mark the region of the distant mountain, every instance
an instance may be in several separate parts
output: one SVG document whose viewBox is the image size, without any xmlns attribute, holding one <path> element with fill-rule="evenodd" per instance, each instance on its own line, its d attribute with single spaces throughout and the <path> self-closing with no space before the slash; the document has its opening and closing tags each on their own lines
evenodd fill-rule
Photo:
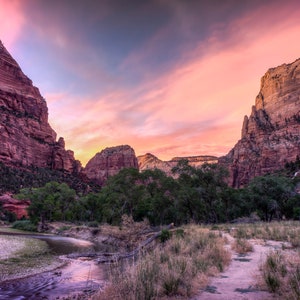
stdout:
<svg viewBox="0 0 300 300">
<path fill-rule="evenodd" d="M 0 172 L 3 179 L 0 188 L 1 192 L 16 190 L 26 182 L 35 186 L 51 180 L 62 180 L 69 183 L 79 190 L 88 191 L 90 180 L 102 185 L 108 177 L 117 173 L 121 168 L 132 167 L 142 170 L 159 168 L 171 176 L 171 169 L 182 159 L 187 159 L 192 166 L 199 166 L 205 163 L 219 163 L 229 169 L 230 173 L 228 181 L 234 187 L 240 187 L 248 183 L 251 178 L 281 169 L 287 163 L 295 160 L 300 154 L 300 59 L 290 64 L 284 64 L 276 68 L 269 69 L 261 80 L 261 87 L 250 116 L 245 116 L 242 131 L 242 136 L 235 146 L 226 156 L 219 158 L 212 156 L 175 157 L 169 161 L 162 161 L 150 153 L 136 157 L 133 149 L 129 146 L 120 146 L 108 148 L 97 154 L 89 161 L 86 167 L 82 168 L 81 163 L 75 159 L 73 151 L 65 149 L 65 143 L 62 137 L 57 140 L 57 135 L 48 122 L 48 110 L 46 102 L 32 82 L 22 71 L 19 65 L 8 52 L 0 40 Z M 14 168 L 11 172 L 7 167 Z"/>
<path fill-rule="evenodd" d="M 101 185 L 111 176 L 116 175 L 121 169 L 126 168 L 134 168 L 138 169 L 138 162 L 135 153 L 134 149 L 127 145 L 120 145 L 122 146 L 110 147 L 106 148 L 97 154 L 92 158 L 88 162 L 83 172 L 88 178 Z"/>
<path fill-rule="evenodd" d="M 168 175 L 171 176 L 172 174 L 171 169 L 177 165 L 179 161 L 183 159 L 188 161 L 191 166 L 197 167 L 202 165 L 205 163 L 216 163 L 218 162 L 218 158 L 214 156 L 199 156 L 179 157 L 175 157 L 168 161 L 163 161 L 159 159 L 151 153 L 146 153 L 148 154 L 142 155 L 137 157 L 140 171 L 147 170 L 159 169 L 163 171 Z"/>
<path fill-rule="evenodd" d="M 241 187 L 248 183 L 251 178 L 273 172 L 284 167 L 287 162 L 295 161 L 300 154 L 300 59 L 290 64 L 285 64 L 268 70 L 261 80 L 261 86 L 250 116 L 245 116 L 244 119 L 241 138 L 230 152 L 226 156 L 219 158 L 219 163 L 227 167 L 230 171 L 231 176 L 229 182 L 233 187 Z"/>
</svg>

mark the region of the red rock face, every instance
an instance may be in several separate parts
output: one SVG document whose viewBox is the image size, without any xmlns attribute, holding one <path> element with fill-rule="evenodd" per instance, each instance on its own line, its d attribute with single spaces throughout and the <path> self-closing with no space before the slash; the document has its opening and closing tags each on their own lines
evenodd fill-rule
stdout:
<svg viewBox="0 0 300 300">
<path fill-rule="evenodd" d="M 134 151 L 129 145 L 123 145 L 119 146 L 107 148 L 96 154 L 87 164 L 83 171 L 86 176 L 90 179 L 96 182 L 101 185 L 106 181 L 108 177 L 115 175 L 123 168 L 138 168 L 138 164 L 136 156 Z"/>
<path fill-rule="evenodd" d="M 0 41 L 0 141 L 1 145 L 0 150 L 0 160 L 7 164 L 11 164 L 23 166 L 28 166 L 33 165 L 39 167 L 43 167 L 64 170 L 71 172 L 78 172 L 81 167 L 79 162 L 74 160 L 74 155 L 72 151 L 66 151 L 63 138 L 56 141 L 56 133 L 51 127 L 48 122 L 48 109 L 45 101 L 37 88 L 33 86 L 32 82 L 22 71 L 17 63 L 11 56 Z"/>
<path fill-rule="evenodd" d="M 16 214 L 17 219 L 21 219 L 23 217 L 28 217 L 28 214 L 27 209 L 30 204 L 30 201 L 28 200 L 17 200 L 13 198 L 12 197 L 12 196 L 8 194 L 3 194 L 5 195 L 0 196 L 0 201 L 2 204 L 3 211 L 4 210 L 6 210 Z"/>
<path fill-rule="evenodd" d="M 300 155 L 300 58 L 291 64 L 284 64 L 276 68 L 269 69 L 265 75 L 261 78 L 261 88 L 251 113 L 250 117 L 245 116 L 242 131 L 242 137 L 231 151 L 224 157 L 220 158 L 219 162 L 229 168 L 231 175 L 229 183 L 234 187 L 241 187 L 248 183 L 251 178 L 271 172 L 283 168 L 286 162 L 295 161 L 297 156 Z"/>
<path fill-rule="evenodd" d="M 149 170 L 159 169 L 163 171 L 169 176 L 173 176 L 175 175 L 171 172 L 172 168 L 176 166 L 180 160 L 185 159 L 183 160 L 188 160 L 189 164 L 194 167 L 198 167 L 204 164 L 205 163 L 216 163 L 218 162 L 218 158 L 213 156 L 202 156 L 180 157 L 175 157 L 168 161 L 163 161 L 159 159 L 155 156 L 150 153 L 146 153 L 148 154 L 142 155 L 137 157 L 138 161 L 139 169 L 140 171 Z"/>
</svg>

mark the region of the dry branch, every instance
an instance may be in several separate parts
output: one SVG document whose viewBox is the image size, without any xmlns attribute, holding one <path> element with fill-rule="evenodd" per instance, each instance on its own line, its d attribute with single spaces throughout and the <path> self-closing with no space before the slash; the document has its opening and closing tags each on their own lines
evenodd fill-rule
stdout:
<svg viewBox="0 0 300 300">
<path fill-rule="evenodd" d="M 99 263 L 110 263 L 118 261 L 124 259 L 137 256 L 140 251 L 145 249 L 147 246 L 161 235 L 162 231 L 160 231 L 155 234 L 141 243 L 137 248 L 130 252 L 124 253 L 118 253 L 120 252 L 112 253 L 85 253 L 71 254 L 66 257 L 71 258 L 78 258 L 82 257 L 95 258 L 96 262 Z M 171 229 L 174 225 L 173 223 L 170 224 L 163 229 L 167 230 Z"/>
</svg>

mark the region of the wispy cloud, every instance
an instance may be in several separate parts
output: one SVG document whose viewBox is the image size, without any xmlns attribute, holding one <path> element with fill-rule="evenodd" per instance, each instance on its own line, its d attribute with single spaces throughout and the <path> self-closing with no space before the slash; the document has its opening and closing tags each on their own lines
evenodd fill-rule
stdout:
<svg viewBox="0 0 300 300">
<path fill-rule="evenodd" d="M 193 11 L 181 1 L 172 1 L 157 0 L 152 3 L 159 3 L 166 11 L 168 17 L 157 26 L 144 31 L 148 33 L 144 38 L 138 37 L 140 43 L 128 45 L 125 37 L 126 53 L 114 60 L 108 61 L 107 46 L 88 38 L 91 31 L 86 31 L 84 23 L 72 27 L 75 18 L 64 20 L 53 14 L 53 18 L 46 18 L 42 10 L 37 11 L 34 18 L 30 19 L 28 13 L 25 20 L 41 43 L 47 45 L 45 59 L 57 64 L 63 73 L 52 81 L 53 88 L 44 94 L 48 104 L 50 121 L 59 136 L 64 136 L 67 147 L 75 151 L 75 156 L 84 163 L 97 152 L 106 147 L 121 144 L 129 144 L 135 149 L 137 154 L 152 153 L 163 159 L 169 159 L 174 156 L 206 154 L 217 155 L 226 154 L 240 137 L 243 116 L 250 113 L 255 97 L 259 90 L 259 79 L 269 67 L 273 67 L 281 63 L 295 60 L 300 54 L 300 10 L 295 9 L 296 1 L 273 1 L 267 4 L 259 1 L 248 10 L 243 10 L 241 5 L 237 5 L 239 9 L 231 11 L 230 1 L 224 1 L 220 7 L 210 11 L 208 15 L 200 10 Z M 0 0 L 0 4 L 8 7 L 6 13 L 10 11 L 15 21 L 12 31 L 12 43 L 20 32 L 25 17 L 19 11 L 18 1 Z M 96 41 L 102 32 L 99 27 L 99 32 L 92 32 Z M 108 9 L 99 18 L 104 18 L 111 13 Z M 146 9 L 142 6 L 138 12 L 142 13 Z M 132 14 L 133 18 L 138 19 L 138 14 Z M 207 5 L 216 1 L 204 1 Z M 3 32 L 9 36 L 7 27 Z M 113 36 L 110 47 L 114 47 Z M 104 5 L 109 6 L 109 0 Z M 195 4 L 200 9 L 200 4 Z"/>
<path fill-rule="evenodd" d="M 24 25 L 24 16 L 22 12 L 20 2 L 17 0 L 9 0 L 11 1 L 4 0 L 0 0 L 0 38 L 7 48 L 11 51 L 20 34 L 21 34 L 23 23 Z"/>
</svg>

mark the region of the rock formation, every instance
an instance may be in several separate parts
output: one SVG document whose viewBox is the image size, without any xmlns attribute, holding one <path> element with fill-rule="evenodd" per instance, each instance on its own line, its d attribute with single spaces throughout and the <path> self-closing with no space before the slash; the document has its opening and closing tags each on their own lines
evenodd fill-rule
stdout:
<svg viewBox="0 0 300 300">
<path fill-rule="evenodd" d="M 0 141 L 1 145 L 0 150 L 0 160 L 9 165 L 26 167 L 31 165 L 59 170 L 63 170 L 74 173 L 78 172 L 81 167 L 80 163 L 74 159 L 74 155 L 72 151 L 66 150 L 63 138 L 56 141 L 56 133 L 51 127 L 48 122 L 48 109 L 45 101 L 37 88 L 33 86 L 32 82 L 22 71 L 17 63 L 8 52 L 0 41 Z"/>
<path fill-rule="evenodd" d="M 5 194 L 1 196 L 0 197 L 0 203 L 2 207 L 2 210 L 6 210 L 11 212 L 15 214 L 17 218 L 17 219 L 21 219 L 23 217 L 28 217 L 27 207 L 28 208 L 30 204 L 30 201 L 28 200 L 19 200 L 15 199 L 9 194 Z"/>
<path fill-rule="evenodd" d="M 296 160 L 296 158 L 300 153 L 300 58 L 291 64 L 284 64 L 278 67 L 269 69 L 261 80 L 261 87 L 250 116 L 245 116 L 243 125 L 241 138 L 231 151 L 224 157 L 220 158 L 219 162 L 228 167 L 231 175 L 229 183 L 234 187 L 241 187 L 248 183 L 251 178 L 278 170 L 284 167 L 285 163 Z"/>
<path fill-rule="evenodd" d="M 138 168 L 138 162 L 134 150 L 130 146 L 126 145 L 119 146 L 106 148 L 99 153 L 96 154 L 93 158 L 89 160 L 86 166 L 83 171 L 86 176 L 90 179 L 101 185 L 106 181 L 108 177 L 115 175 L 123 168 Z"/>
<path fill-rule="evenodd" d="M 169 161 L 163 161 L 159 159 L 155 156 L 149 153 L 137 157 L 138 161 L 139 169 L 141 171 L 149 169 L 151 170 L 155 169 L 159 169 L 163 171 L 169 176 L 173 176 L 172 171 L 171 173 L 172 168 L 176 166 L 180 160 L 185 159 L 183 160 L 188 160 L 189 164 L 194 167 L 197 167 L 202 165 L 205 163 L 216 163 L 218 162 L 218 158 L 214 156 L 201 156 L 179 157 L 175 157 L 173 158 Z"/>
</svg>

